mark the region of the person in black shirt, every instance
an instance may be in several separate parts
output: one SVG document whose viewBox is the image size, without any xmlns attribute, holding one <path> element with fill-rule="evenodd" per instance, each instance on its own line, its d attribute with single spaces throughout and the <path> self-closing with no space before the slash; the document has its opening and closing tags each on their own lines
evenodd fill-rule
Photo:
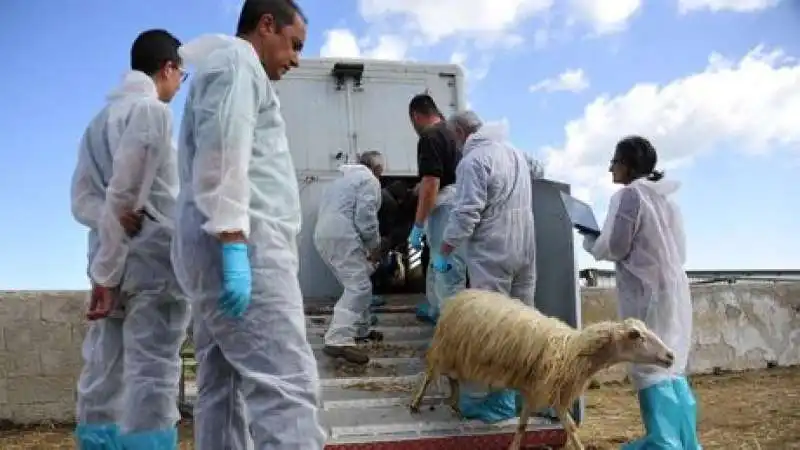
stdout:
<svg viewBox="0 0 800 450">
<path fill-rule="evenodd" d="M 380 295 L 390 283 L 394 277 L 397 269 L 398 260 L 389 253 L 405 245 L 407 236 L 413 225 L 416 203 L 412 197 L 410 188 L 405 181 L 397 180 L 382 189 L 382 199 L 380 208 L 378 212 L 379 227 L 381 238 L 380 254 L 378 258 L 380 265 L 372 275 L 373 291 L 373 306 L 382 306 L 386 302 Z"/>
<path fill-rule="evenodd" d="M 418 199 L 415 221 L 409 236 L 409 246 L 418 250 L 422 248 L 422 237 L 425 236 L 430 251 L 438 251 L 441 245 L 441 239 L 452 205 L 455 194 L 456 167 L 460 161 L 461 155 L 455 132 L 446 122 L 432 97 L 427 94 L 419 94 L 411 99 L 409 106 L 409 114 L 412 125 L 419 136 L 417 149 L 418 171 L 420 179 Z M 465 287 L 466 271 L 464 262 L 459 253 L 451 257 L 452 269 L 444 273 L 436 273 L 426 266 L 426 294 L 427 300 L 418 305 L 417 314 L 420 319 L 433 322 L 437 320 L 442 300 L 455 294 Z"/>
</svg>

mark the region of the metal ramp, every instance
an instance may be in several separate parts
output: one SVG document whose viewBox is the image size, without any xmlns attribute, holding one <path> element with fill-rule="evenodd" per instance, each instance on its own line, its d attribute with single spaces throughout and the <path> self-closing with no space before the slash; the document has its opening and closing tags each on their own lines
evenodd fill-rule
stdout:
<svg viewBox="0 0 800 450">
<path fill-rule="evenodd" d="M 308 337 L 318 362 L 322 391 L 322 420 L 328 435 L 326 450 L 506 450 L 518 421 L 514 420 L 495 425 L 488 425 L 475 421 L 459 421 L 443 402 L 447 394 L 446 383 L 432 384 L 426 396 L 419 414 L 412 415 L 407 407 L 420 374 L 424 368 L 423 356 L 434 327 L 416 320 L 412 305 L 398 305 L 398 301 L 408 303 L 411 298 L 397 297 L 389 300 L 389 306 L 376 309 L 379 320 L 376 330 L 384 332 L 385 342 L 364 344 L 373 360 L 364 368 L 327 357 L 322 353 L 324 333 L 331 318 L 331 308 L 326 306 L 306 306 L 306 321 Z M 565 443 L 565 435 L 559 424 L 544 418 L 532 418 L 523 449 L 558 448 Z M 192 404 L 196 396 L 196 387 L 192 381 L 185 381 L 185 398 L 187 403 Z"/>
</svg>

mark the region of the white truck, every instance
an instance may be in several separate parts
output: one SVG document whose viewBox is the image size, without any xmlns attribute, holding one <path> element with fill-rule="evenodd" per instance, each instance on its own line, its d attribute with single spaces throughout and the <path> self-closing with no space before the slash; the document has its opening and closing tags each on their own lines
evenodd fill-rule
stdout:
<svg viewBox="0 0 800 450">
<path fill-rule="evenodd" d="M 323 338 L 334 304 L 343 289 L 316 253 L 312 240 L 320 196 L 330 181 L 339 176 L 338 165 L 355 161 L 361 151 L 380 150 L 387 161 L 384 184 L 396 180 L 417 181 L 416 147 L 417 137 L 409 121 L 408 104 L 413 95 L 429 92 L 445 116 L 465 107 L 463 76 L 459 66 L 366 60 L 306 59 L 276 85 L 300 187 L 303 219 L 299 242 L 301 287 L 305 298 L 307 335 L 317 357 L 321 379 L 323 420 L 329 436 L 326 450 L 399 450 L 410 449 L 465 450 L 505 450 L 511 441 L 516 421 L 496 425 L 459 421 L 443 403 L 444 390 L 428 396 L 420 414 L 412 415 L 407 408 L 413 387 L 424 366 L 423 355 L 434 328 L 415 319 L 414 305 L 424 294 L 424 271 L 417 255 L 405 255 L 405 279 L 385 306 L 378 309 L 378 331 L 384 332 L 384 343 L 368 344 L 371 361 L 366 367 L 355 367 L 322 355 Z M 539 179 L 534 184 L 534 212 L 537 222 L 537 260 L 541 261 L 537 275 L 536 306 L 546 314 L 559 317 L 576 327 L 581 323 L 572 230 L 558 194 L 569 186 Z M 567 441 L 562 427 L 553 419 L 542 417 L 531 420 L 523 448 L 560 448 Z M 582 401 L 573 412 L 576 421 L 582 420 Z"/>
</svg>

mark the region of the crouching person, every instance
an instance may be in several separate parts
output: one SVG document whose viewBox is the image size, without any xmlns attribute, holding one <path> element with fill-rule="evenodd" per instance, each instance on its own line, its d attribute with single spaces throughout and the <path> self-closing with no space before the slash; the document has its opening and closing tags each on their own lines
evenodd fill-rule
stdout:
<svg viewBox="0 0 800 450">
<path fill-rule="evenodd" d="M 343 176 L 332 183 L 321 199 L 314 239 L 316 249 L 342 285 L 344 290 L 342 295 L 335 305 L 333 317 L 324 339 L 324 352 L 327 356 L 342 358 L 354 364 L 366 364 L 370 361 L 368 355 L 356 347 L 356 340 L 383 339 L 379 332 L 370 331 L 371 317 L 372 287 L 370 276 L 374 269 L 373 257 L 380 248 L 381 240 L 379 231 L 378 212 L 381 202 L 381 188 L 379 179 L 383 170 L 383 158 L 379 152 L 365 152 L 360 159 L 360 164 L 342 166 Z"/>
<path fill-rule="evenodd" d="M 685 376 L 692 333 L 692 311 L 689 283 L 685 271 L 685 238 L 681 214 L 676 204 L 668 197 L 680 188 L 678 181 L 663 180 L 663 173 L 655 170 L 657 155 L 652 143 L 641 137 L 633 136 L 621 140 L 617 145 L 610 167 L 613 183 L 624 185 L 611 199 L 607 217 L 600 236 L 584 236 L 584 248 L 597 259 L 615 262 L 620 315 L 624 318 L 632 317 L 644 321 L 675 354 L 674 364 L 668 369 L 647 365 L 632 365 L 630 374 L 637 391 L 646 436 L 642 439 L 623 445 L 622 450 L 701 450 L 696 431 L 696 402 Z"/>
<path fill-rule="evenodd" d="M 452 213 L 444 228 L 441 246 L 434 255 L 433 266 L 438 273 L 451 270 L 450 256 L 455 249 L 462 247 L 472 288 L 498 292 L 517 299 L 533 307 L 536 272 L 534 222 L 532 206 L 532 170 L 528 158 L 520 151 L 508 144 L 504 130 L 483 126 L 479 118 L 471 111 L 456 114 L 449 120 L 458 137 L 463 156 L 457 168 L 456 181 L 456 193 Z M 478 398 L 466 393 L 461 393 L 460 408 L 464 417 L 492 423 L 516 417 L 516 391 L 502 390 L 491 393 L 484 398 Z"/>
<path fill-rule="evenodd" d="M 176 153 L 172 143 L 172 120 L 169 105 L 185 76 L 178 53 L 179 41 L 165 30 L 152 30 L 139 34 L 131 50 L 131 70 L 124 78 L 121 86 L 109 96 L 107 105 L 90 123 L 83 137 L 72 185 L 72 210 L 78 221 L 89 227 L 89 270 L 94 286 L 88 318 L 92 321 L 83 344 L 84 365 L 78 383 L 76 436 L 79 449 L 172 450 L 177 448 L 177 399 L 180 364 L 178 352 L 184 338 L 189 316 L 188 305 L 178 286 L 170 260 L 170 249 L 173 233 L 173 214 L 178 186 Z M 114 315 L 122 308 L 124 316 Z"/>
</svg>

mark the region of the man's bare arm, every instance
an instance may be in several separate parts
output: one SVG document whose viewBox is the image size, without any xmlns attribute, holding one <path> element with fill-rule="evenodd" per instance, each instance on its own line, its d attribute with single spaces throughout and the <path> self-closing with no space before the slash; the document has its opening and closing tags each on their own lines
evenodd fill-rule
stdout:
<svg viewBox="0 0 800 450">
<path fill-rule="evenodd" d="M 418 226 L 424 224 L 435 205 L 439 190 L 440 180 L 438 177 L 428 176 L 423 176 L 420 185 L 417 207 L 415 218 L 415 222 Z"/>
</svg>

